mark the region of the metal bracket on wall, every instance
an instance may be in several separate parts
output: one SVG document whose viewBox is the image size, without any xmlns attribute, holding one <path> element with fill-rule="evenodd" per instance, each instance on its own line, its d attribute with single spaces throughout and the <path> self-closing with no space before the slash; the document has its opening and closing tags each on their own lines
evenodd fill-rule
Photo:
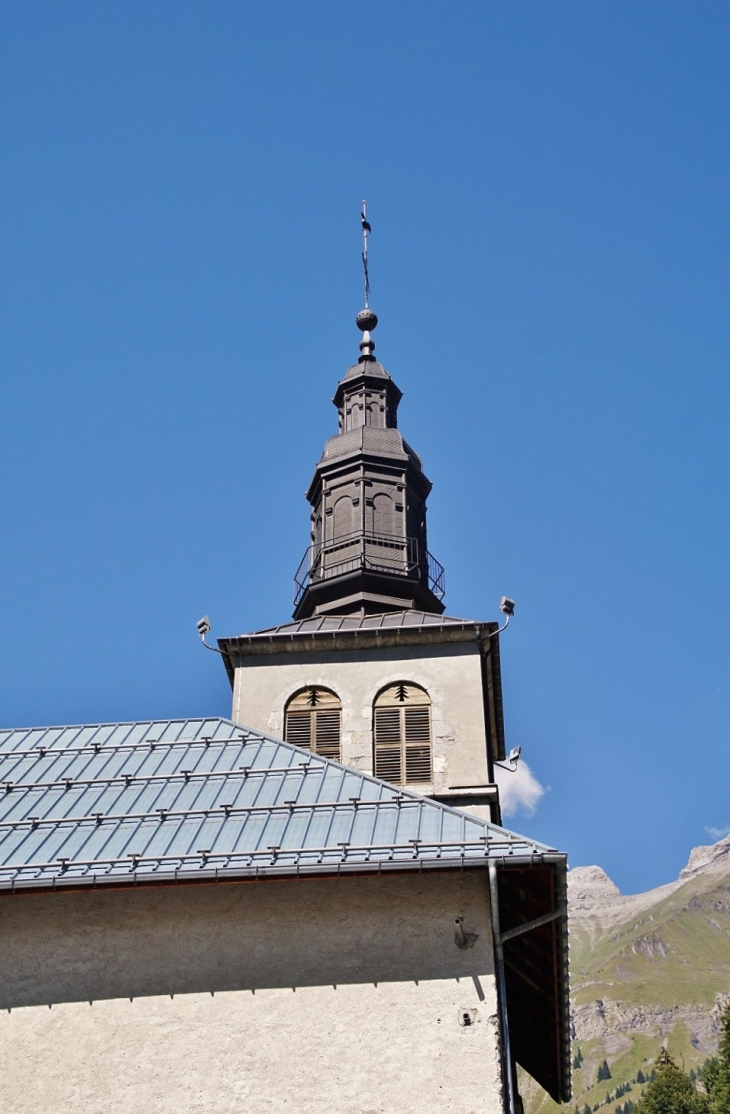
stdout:
<svg viewBox="0 0 730 1114">
<path fill-rule="evenodd" d="M 551 922 L 559 918 L 565 914 L 567 909 L 567 905 L 563 904 L 554 911 L 524 924 L 508 930 L 501 934 L 500 938 L 502 943 L 543 925 Z"/>
<path fill-rule="evenodd" d="M 465 930 L 462 917 L 456 917 L 454 922 L 455 926 L 455 940 L 456 946 L 463 949 L 473 947 L 478 937 L 477 933 L 470 932 Z"/>
</svg>

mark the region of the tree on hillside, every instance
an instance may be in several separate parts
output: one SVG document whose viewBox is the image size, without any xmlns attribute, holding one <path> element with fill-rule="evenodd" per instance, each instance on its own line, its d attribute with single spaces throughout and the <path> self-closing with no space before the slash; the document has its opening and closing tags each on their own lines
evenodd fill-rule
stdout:
<svg viewBox="0 0 730 1114">
<path fill-rule="evenodd" d="M 678 1068 L 665 1049 L 662 1049 L 656 1065 L 654 1078 L 635 1107 L 635 1114 L 708 1114 L 709 1109 L 707 1096 L 699 1093 L 684 1072 Z"/>
<path fill-rule="evenodd" d="M 709 1111 L 713 1114 L 730 1114 L 730 1003 L 724 1011 L 722 1026 L 722 1032 L 717 1056 L 712 1058 L 705 1063 L 701 1073 L 702 1081 L 708 1092 L 709 1098 Z"/>
<path fill-rule="evenodd" d="M 604 1060 L 598 1069 L 597 1082 L 600 1082 L 611 1078 L 611 1074 L 609 1066 L 606 1059 Z"/>
</svg>

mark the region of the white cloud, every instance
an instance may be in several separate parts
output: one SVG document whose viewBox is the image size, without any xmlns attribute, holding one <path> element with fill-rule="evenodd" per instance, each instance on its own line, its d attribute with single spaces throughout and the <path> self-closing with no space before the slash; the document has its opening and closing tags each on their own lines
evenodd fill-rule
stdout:
<svg viewBox="0 0 730 1114">
<path fill-rule="evenodd" d="M 539 801 L 549 788 L 541 785 L 532 772 L 526 762 L 520 759 L 514 772 L 497 768 L 495 774 L 500 793 L 500 800 L 502 812 L 505 817 L 513 816 L 521 812 L 530 815 L 534 814 Z"/>
<path fill-rule="evenodd" d="M 716 841 L 721 840 L 730 834 L 730 825 L 723 828 L 719 828 L 711 826 L 706 826 L 705 830 L 712 839 Z"/>
</svg>

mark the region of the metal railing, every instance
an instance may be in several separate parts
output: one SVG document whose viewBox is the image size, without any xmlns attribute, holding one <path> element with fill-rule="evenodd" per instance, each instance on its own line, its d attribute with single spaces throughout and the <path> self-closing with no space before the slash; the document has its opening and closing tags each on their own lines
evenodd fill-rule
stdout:
<svg viewBox="0 0 730 1114">
<path fill-rule="evenodd" d="M 445 593 L 443 566 L 413 538 L 400 538 L 390 535 L 354 532 L 331 540 L 313 544 L 307 548 L 294 577 L 294 604 L 297 606 L 309 585 L 361 569 L 391 573 L 425 581 L 437 599 L 441 600 Z"/>
</svg>

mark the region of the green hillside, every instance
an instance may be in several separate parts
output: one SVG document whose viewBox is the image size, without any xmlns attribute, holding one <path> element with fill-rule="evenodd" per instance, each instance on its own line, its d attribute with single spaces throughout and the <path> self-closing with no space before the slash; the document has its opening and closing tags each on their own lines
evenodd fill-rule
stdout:
<svg viewBox="0 0 730 1114">
<path fill-rule="evenodd" d="M 629 1101 L 637 1102 L 662 1044 L 686 1071 L 699 1068 L 716 1049 L 722 1004 L 730 995 L 730 840 L 725 840 L 692 859 L 690 867 L 673 886 L 632 898 L 622 897 L 603 873 L 591 867 L 571 872 L 570 925 L 572 1004 L 574 1035 L 573 1109 L 601 1108 L 608 1114 Z M 546 1114 L 560 1109 L 525 1075 L 520 1084 L 528 1114 Z M 607 1062 L 611 1078 L 598 1080 L 599 1068 Z M 586 877 L 586 887 L 579 900 L 573 894 Z"/>
</svg>

